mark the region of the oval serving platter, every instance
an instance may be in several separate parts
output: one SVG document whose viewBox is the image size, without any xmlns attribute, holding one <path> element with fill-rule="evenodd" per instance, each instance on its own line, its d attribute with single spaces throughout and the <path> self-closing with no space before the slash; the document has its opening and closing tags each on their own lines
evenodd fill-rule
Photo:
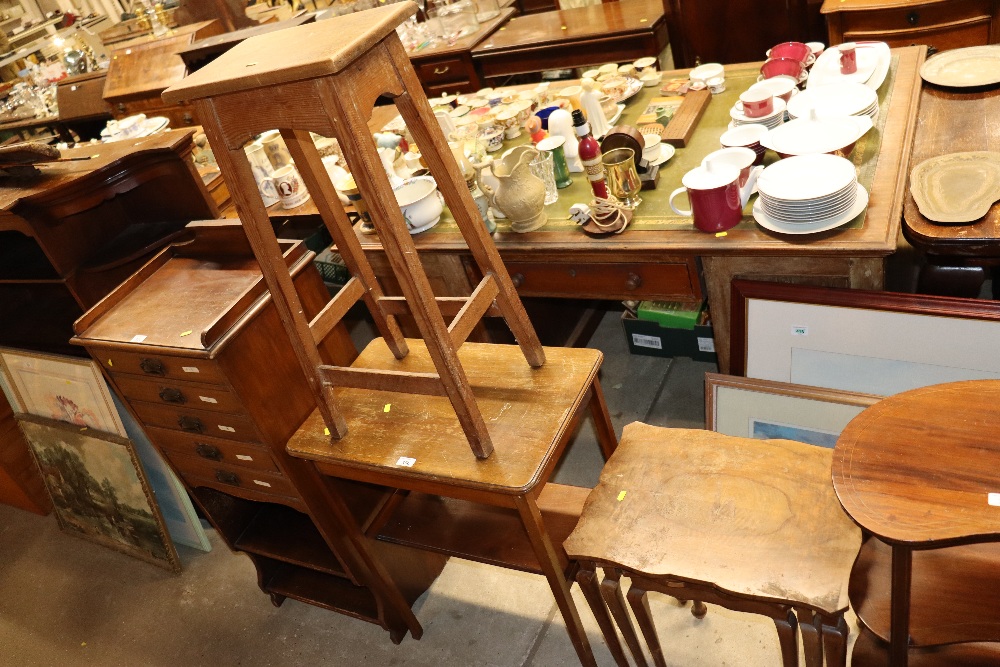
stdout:
<svg viewBox="0 0 1000 667">
<path fill-rule="evenodd" d="M 1000 83 L 1000 45 L 991 45 L 956 49 L 943 52 L 927 60 L 921 67 L 920 74 L 925 81 L 937 85 L 948 87 L 972 87 L 989 85 Z"/>
<path fill-rule="evenodd" d="M 930 221 L 951 224 L 965 224 L 973 222 L 985 216 L 993 204 L 1000 199 L 1000 152 L 979 151 L 947 154 L 928 159 L 914 167 L 910 175 L 910 191 L 921 214 Z"/>
</svg>

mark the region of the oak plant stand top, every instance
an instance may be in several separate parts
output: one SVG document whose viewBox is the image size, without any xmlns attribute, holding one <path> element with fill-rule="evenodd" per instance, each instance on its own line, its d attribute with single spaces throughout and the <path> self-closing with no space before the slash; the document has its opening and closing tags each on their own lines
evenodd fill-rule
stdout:
<svg viewBox="0 0 1000 667">
<path fill-rule="evenodd" d="M 541 345 L 484 225 L 394 28 L 416 11 L 415 3 L 405 2 L 253 37 L 164 92 L 163 99 L 171 103 L 192 100 L 204 121 L 204 126 L 278 310 L 333 440 L 345 437 L 348 426 L 332 392 L 335 386 L 449 397 L 475 456 L 487 459 L 494 447 L 457 353 L 482 316 L 504 316 L 531 367 L 540 367 L 545 360 Z M 381 94 L 393 99 L 423 154 L 484 278 L 468 298 L 435 299 L 366 124 L 376 100 Z M 284 264 L 243 148 L 256 134 L 278 128 L 325 223 L 353 277 L 313 320 L 307 320 Z M 355 302 L 363 299 L 395 359 L 403 359 L 409 351 L 395 316 L 412 313 L 435 367 L 423 373 L 328 366 L 322 363 L 316 347 Z M 385 297 L 353 231 L 308 132 L 339 139 L 406 299 Z M 444 315 L 455 316 L 446 325 Z"/>
</svg>

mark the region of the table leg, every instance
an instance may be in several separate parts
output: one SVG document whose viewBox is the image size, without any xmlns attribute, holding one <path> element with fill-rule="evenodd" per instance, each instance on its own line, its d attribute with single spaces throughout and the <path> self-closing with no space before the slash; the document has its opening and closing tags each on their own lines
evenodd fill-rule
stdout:
<svg viewBox="0 0 1000 667">
<path fill-rule="evenodd" d="M 589 407 L 596 431 L 599 444 L 605 461 L 611 456 L 618 444 L 617 437 L 613 426 L 599 379 L 595 375 L 591 389 L 591 397 Z"/>
<path fill-rule="evenodd" d="M 661 644 L 660 645 L 648 602 L 648 594 L 633 578 L 628 592 L 626 596 L 635 616 L 651 654 L 656 667 L 667 667 Z"/>
<path fill-rule="evenodd" d="M 608 612 L 608 608 L 601 596 L 600 586 L 597 582 L 596 567 L 593 562 L 585 561 L 580 563 L 576 578 L 584 595 L 588 602 L 604 636 L 605 641 L 618 667 L 631 667 L 619 640 L 615 626 Z"/>
<path fill-rule="evenodd" d="M 773 618 L 778 635 L 782 654 L 783 667 L 797 667 L 798 663 L 798 657 L 797 634 L 798 624 L 794 613 L 790 608 L 784 619 Z"/>
<path fill-rule="evenodd" d="M 613 568 L 605 568 L 605 577 L 600 586 L 600 591 L 604 600 L 618 624 L 627 645 L 638 667 L 647 667 L 647 662 L 631 619 L 625 606 L 625 601 L 620 588 L 620 572 Z"/>
<path fill-rule="evenodd" d="M 847 661 L 847 647 L 849 630 L 843 615 L 839 615 L 834 624 L 830 624 L 831 619 L 823 618 L 821 636 L 824 644 L 827 667 L 846 667 Z"/>
<path fill-rule="evenodd" d="M 892 545 L 892 553 L 890 646 L 890 664 L 894 667 L 906 667 L 908 662 L 910 601 L 912 567 L 912 548 L 898 545 Z"/>
<path fill-rule="evenodd" d="M 807 667 L 823 667 L 823 651 L 822 628 L 819 615 L 808 609 L 797 609 L 796 612 L 803 643 L 805 660 Z"/>
<path fill-rule="evenodd" d="M 577 609 L 571 596 L 569 583 L 565 575 L 565 559 L 560 557 L 547 532 L 540 512 L 534 500 L 527 496 L 519 496 L 515 501 L 519 514 L 542 570 L 548 581 L 558 606 L 566 623 L 568 633 L 583 667 L 598 667 Z"/>
</svg>

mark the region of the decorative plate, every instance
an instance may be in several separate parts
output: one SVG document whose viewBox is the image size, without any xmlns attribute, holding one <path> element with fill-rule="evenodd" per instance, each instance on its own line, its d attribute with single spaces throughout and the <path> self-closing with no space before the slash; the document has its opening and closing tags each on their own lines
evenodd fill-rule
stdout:
<svg viewBox="0 0 1000 667">
<path fill-rule="evenodd" d="M 921 68 L 920 75 L 925 81 L 937 85 L 949 87 L 970 87 L 990 85 L 1000 83 L 1000 45 L 992 45 L 955 49 L 941 53 L 927 60 Z"/>
<path fill-rule="evenodd" d="M 642 82 L 638 79 L 630 77 L 626 77 L 627 83 L 627 87 L 625 90 L 615 101 L 619 103 L 627 101 L 636 95 L 643 87 Z"/>
<path fill-rule="evenodd" d="M 910 191 L 921 214 L 929 220 L 939 223 L 962 224 L 973 222 L 985 216 L 993 204 L 1000 199 L 1000 152 L 956 152 L 931 158 L 914 167 L 910 175 Z"/>
</svg>

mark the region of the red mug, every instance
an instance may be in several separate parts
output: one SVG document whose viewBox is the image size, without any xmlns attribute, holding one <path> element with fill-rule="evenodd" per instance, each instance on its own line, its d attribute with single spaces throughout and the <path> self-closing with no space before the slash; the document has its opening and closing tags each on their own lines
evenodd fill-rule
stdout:
<svg viewBox="0 0 1000 667">
<path fill-rule="evenodd" d="M 695 168 L 688 172 L 682 179 L 683 186 L 672 192 L 669 199 L 670 206 L 676 214 L 693 218 L 694 226 L 701 231 L 713 233 L 729 230 L 741 222 L 743 208 L 739 183 L 740 169 L 727 165 L 715 165 L 710 169 L 705 166 Z M 679 209 L 674 204 L 674 199 L 686 191 L 691 205 L 691 210 Z"/>
<path fill-rule="evenodd" d="M 838 48 L 840 55 L 840 70 L 841 74 L 846 75 L 856 73 L 858 68 L 857 59 L 856 44 L 852 42 L 841 44 Z"/>
</svg>

